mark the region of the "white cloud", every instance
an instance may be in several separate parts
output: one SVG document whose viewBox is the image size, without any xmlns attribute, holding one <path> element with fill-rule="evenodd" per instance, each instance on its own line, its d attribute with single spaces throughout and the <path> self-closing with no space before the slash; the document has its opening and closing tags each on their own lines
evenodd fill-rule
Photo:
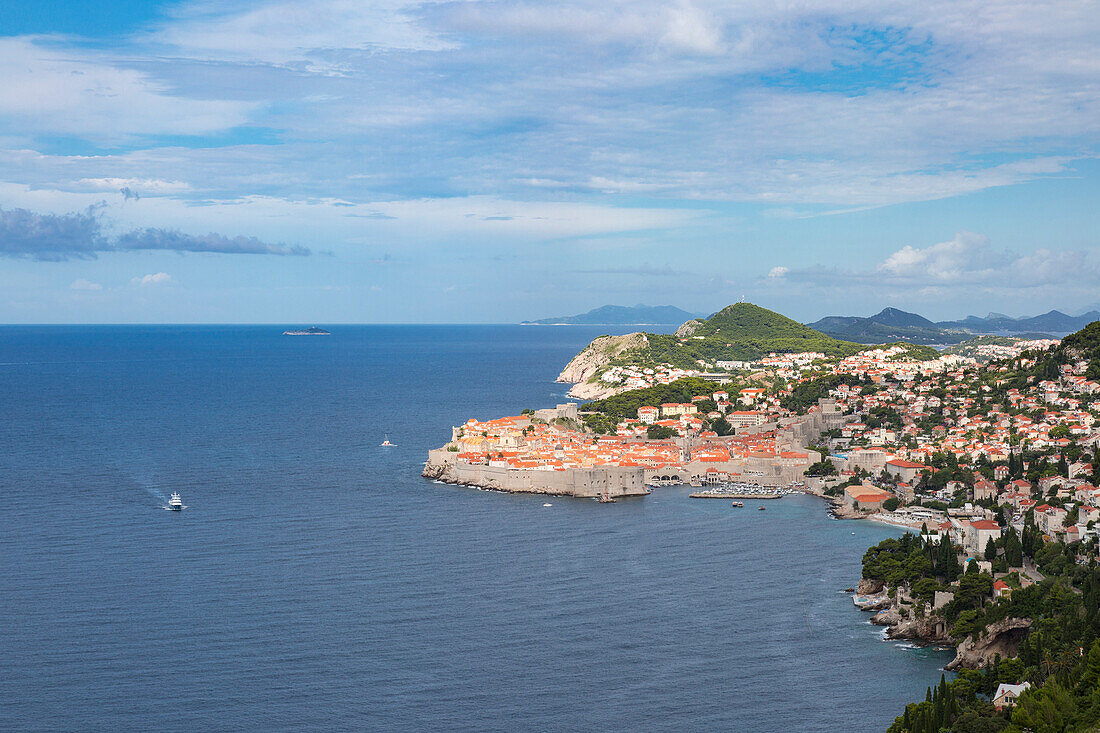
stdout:
<svg viewBox="0 0 1100 733">
<path fill-rule="evenodd" d="M 829 288 L 838 285 L 853 286 L 876 291 L 912 292 L 927 296 L 941 295 L 947 290 L 958 292 L 1009 293 L 1059 286 L 1061 294 L 1073 290 L 1090 290 L 1100 286 L 1100 256 L 1094 252 L 1040 249 L 1024 254 L 994 248 L 986 235 L 963 231 L 956 234 L 952 239 L 924 247 L 902 246 L 869 270 L 846 270 L 819 266 L 787 271 L 786 278 Z"/>
<path fill-rule="evenodd" d="M 141 277 L 136 277 L 131 280 L 132 284 L 140 286 L 149 286 L 174 282 L 169 274 L 163 272 L 159 272 L 154 274 L 148 274 Z"/>
<path fill-rule="evenodd" d="M 155 44 L 163 44 L 190 58 L 290 65 L 309 71 L 330 73 L 345 71 L 349 65 L 333 52 L 375 49 L 415 51 L 440 51 L 453 45 L 416 21 L 417 3 L 400 0 L 305 0 L 268 2 L 235 7 L 224 2 L 204 0 L 184 5 L 176 14 L 144 39 Z"/>
<path fill-rule="evenodd" d="M 1012 255 L 993 251 L 986 236 L 969 232 L 958 232 L 953 239 L 923 248 L 917 248 L 907 245 L 891 254 L 877 269 L 884 275 L 929 282 L 946 283 L 977 280 L 996 275 L 1013 262 Z"/>
<path fill-rule="evenodd" d="M 774 266 L 769 272 L 767 276 L 769 278 L 776 279 L 785 277 L 791 270 L 787 267 L 783 266 Z"/>
<path fill-rule="evenodd" d="M 78 189 L 82 187 L 88 190 L 118 192 L 127 189 L 142 195 L 180 193 L 191 190 L 191 186 L 187 183 L 180 181 L 146 178 L 103 177 L 105 178 L 83 178 L 75 182 L 74 188 Z"/>
<path fill-rule="evenodd" d="M 99 140 L 115 140 L 128 135 L 203 135 L 243 124 L 254 104 L 228 100 L 184 98 L 173 93 L 166 83 L 146 73 L 122 66 L 107 57 L 70 47 L 63 50 L 42 40 L 28 37 L 0 38 L 0 77 L 5 81 L 0 87 L 0 118 L 29 134 L 64 134 Z"/>
<path fill-rule="evenodd" d="M 99 291 L 103 289 L 102 285 L 98 283 L 89 281 L 85 279 L 77 279 L 70 285 L 70 289 L 81 291 Z"/>
</svg>

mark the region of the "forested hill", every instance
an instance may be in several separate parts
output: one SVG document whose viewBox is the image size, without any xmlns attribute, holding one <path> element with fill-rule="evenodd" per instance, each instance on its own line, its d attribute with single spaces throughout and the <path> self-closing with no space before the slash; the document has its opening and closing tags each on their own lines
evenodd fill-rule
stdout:
<svg viewBox="0 0 1100 733">
<path fill-rule="evenodd" d="M 1053 350 L 1052 355 L 1057 363 L 1068 363 L 1082 358 L 1088 362 L 1086 377 L 1093 380 L 1100 380 L 1100 319 L 1089 324 L 1079 331 L 1065 337 L 1059 345 Z"/>
<path fill-rule="evenodd" d="M 674 335 L 646 334 L 646 345 L 621 353 L 613 363 L 642 365 L 666 363 L 686 368 L 699 368 L 699 360 L 711 364 L 719 360 L 755 360 L 769 353 L 819 352 L 829 356 L 843 356 L 853 354 L 865 347 L 855 343 L 838 340 L 775 312 L 750 303 L 738 303 L 726 307 L 708 319 L 697 319 L 686 322 Z"/>
</svg>

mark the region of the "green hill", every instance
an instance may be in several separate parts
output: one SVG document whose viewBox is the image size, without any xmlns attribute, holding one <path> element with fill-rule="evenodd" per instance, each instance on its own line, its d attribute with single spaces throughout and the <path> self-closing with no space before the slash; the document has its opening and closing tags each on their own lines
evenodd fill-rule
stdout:
<svg viewBox="0 0 1100 733">
<path fill-rule="evenodd" d="M 1065 337 L 1059 346 L 1055 348 L 1052 355 L 1056 362 L 1064 363 L 1083 358 L 1088 364 L 1086 375 L 1089 379 L 1096 380 L 1100 379 L 1100 320 L 1090 323 L 1080 330 Z"/>
<path fill-rule="evenodd" d="M 721 360 L 755 360 L 769 353 L 821 352 L 828 356 L 844 356 L 856 353 L 864 347 L 859 344 L 838 340 L 775 312 L 749 303 L 738 303 L 726 307 L 709 318 L 689 321 L 672 335 L 646 334 L 647 345 L 620 354 L 613 363 L 645 365 L 666 363 L 685 368 L 699 368 L 698 360 L 711 363 Z"/>
</svg>

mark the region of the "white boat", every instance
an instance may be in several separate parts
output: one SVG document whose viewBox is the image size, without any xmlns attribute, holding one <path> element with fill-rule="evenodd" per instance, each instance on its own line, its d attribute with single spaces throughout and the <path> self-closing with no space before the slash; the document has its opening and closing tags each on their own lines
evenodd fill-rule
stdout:
<svg viewBox="0 0 1100 733">
<path fill-rule="evenodd" d="M 168 503 L 168 509 L 175 511 L 181 511 L 184 507 L 179 492 L 173 492 Z"/>
<path fill-rule="evenodd" d="M 381 447 L 392 447 L 395 445 L 388 440 L 388 435 L 387 433 L 384 440 L 381 444 Z"/>
<path fill-rule="evenodd" d="M 552 507 L 552 504 L 550 503 L 545 503 L 541 506 L 546 507 Z"/>
</svg>

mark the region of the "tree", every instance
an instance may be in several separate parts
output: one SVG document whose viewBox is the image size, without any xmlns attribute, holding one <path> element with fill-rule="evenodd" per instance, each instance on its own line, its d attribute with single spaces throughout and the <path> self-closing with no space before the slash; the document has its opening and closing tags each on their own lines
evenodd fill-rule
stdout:
<svg viewBox="0 0 1100 733">
<path fill-rule="evenodd" d="M 1012 723 L 1026 730 L 1047 732 L 1062 731 L 1067 729 L 1076 711 L 1075 699 L 1067 690 L 1053 680 L 1040 688 L 1026 691 L 1017 701 L 1012 714 Z"/>
<path fill-rule="evenodd" d="M 719 417 L 710 424 L 711 429 L 720 436 L 724 436 L 733 434 L 734 430 L 733 426 L 723 417 Z"/>
<path fill-rule="evenodd" d="M 997 548 L 994 540 L 991 536 L 988 540 L 984 551 L 985 559 L 991 562 L 997 557 Z"/>
<path fill-rule="evenodd" d="M 959 563 L 956 551 L 952 545 L 949 538 L 945 537 L 941 541 L 939 547 L 939 553 L 935 565 L 937 574 L 943 576 L 948 583 L 958 579 L 962 572 L 961 564 Z"/>
<path fill-rule="evenodd" d="M 942 590 L 942 586 L 933 579 L 926 577 L 917 581 L 912 585 L 911 590 L 913 596 L 926 603 L 933 604 L 936 592 Z"/>
<path fill-rule="evenodd" d="M 897 497 L 891 496 L 883 502 L 882 506 L 884 510 L 892 512 L 897 509 L 900 503 L 899 499 Z"/>
<path fill-rule="evenodd" d="M 672 438 L 676 434 L 675 430 L 669 427 L 658 425 L 650 425 L 647 429 L 647 438 L 657 440 Z"/>
</svg>

